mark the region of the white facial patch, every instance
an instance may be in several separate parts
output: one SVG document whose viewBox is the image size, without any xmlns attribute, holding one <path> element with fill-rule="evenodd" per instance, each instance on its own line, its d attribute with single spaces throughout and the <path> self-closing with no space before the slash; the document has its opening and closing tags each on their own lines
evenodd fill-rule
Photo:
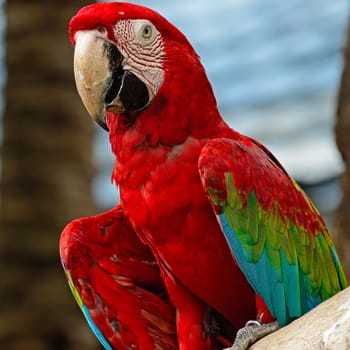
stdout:
<svg viewBox="0 0 350 350">
<path fill-rule="evenodd" d="M 117 42 L 117 46 L 124 58 L 123 63 L 123 68 L 134 74 L 147 86 L 151 99 L 157 94 L 164 80 L 163 57 L 164 59 L 164 45 L 162 37 L 160 33 L 154 25 L 149 20 L 120 20 L 114 28 L 114 32 Z"/>
</svg>

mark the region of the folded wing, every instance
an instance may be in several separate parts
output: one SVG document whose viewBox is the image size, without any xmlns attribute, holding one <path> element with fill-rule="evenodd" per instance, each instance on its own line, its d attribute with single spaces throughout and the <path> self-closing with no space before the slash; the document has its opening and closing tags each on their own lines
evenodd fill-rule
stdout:
<svg viewBox="0 0 350 350">
<path fill-rule="evenodd" d="M 346 280 L 332 241 L 323 220 L 315 207 L 299 186 L 292 180 L 274 157 L 259 142 L 243 137 L 236 140 L 224 139 L 211 140 L 202 150 L 199 162 L 199 170 L 203 185 L 235 259 L 251 285 L 259 296 L 263 299 L 271 314 L 283 325 L 300 316 L 324 300 L 346 287 Z"/>
</svg>

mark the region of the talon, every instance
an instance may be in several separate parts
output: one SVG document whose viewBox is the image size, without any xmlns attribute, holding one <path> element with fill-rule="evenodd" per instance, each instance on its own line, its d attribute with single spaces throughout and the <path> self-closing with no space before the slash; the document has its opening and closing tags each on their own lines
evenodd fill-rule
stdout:
<svg viewBox="0 0 350 350">
<path fill-rule="evenodd" d="M 272 333 L 281 327 L 279 326 L 277 321 L 270 323 L 266 324 L 262 324 L 261 322 L 255 320 L 251 320 L 246 323 L 245 327 L 238 330 L 235 340 L 231 348 L 222 349 L 225 350 L 247 350 L 250 345 L 254 343 L 261 338 L 267 335 Z"/>
<path fill-rule="evenodd" d="M 262 324 L 260 321 L 256 320 L 250 320 L 246 322 L 245 327 L 254 326 L 261 326 Z"/>
</svg>

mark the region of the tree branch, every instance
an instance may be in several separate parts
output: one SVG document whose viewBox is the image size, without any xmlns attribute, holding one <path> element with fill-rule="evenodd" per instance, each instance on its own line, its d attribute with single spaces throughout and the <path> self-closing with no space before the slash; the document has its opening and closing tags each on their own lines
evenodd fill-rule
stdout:
<svg viewBox="0 0 350 350">
<path fill-rule="evenodd" d="M 287 326 L 264 338 L 249 348 L 249 350 L 278 350 L 282 349 L 287 350 L 343 350 L 350 349 L 350 287 L 321 304 L 311 311 Z"/>
</svg>

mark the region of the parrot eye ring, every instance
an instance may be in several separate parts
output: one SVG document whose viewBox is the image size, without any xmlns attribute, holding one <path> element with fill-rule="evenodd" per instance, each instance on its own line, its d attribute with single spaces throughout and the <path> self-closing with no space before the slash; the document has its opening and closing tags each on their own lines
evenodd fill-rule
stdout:
<svg viewBox="0 0 350 350">
<path fill-rule="evenodd" d="M 133 39 L 134 39 L 136 44 L 142 46 L 142 47 L 150 45 L 156 40 L 158 32 L 156 28 L 153 24 L 153 23 L 148 20 L 134 20 L 130 23 L 133 28 L 133 35 L 134 35 Z"/>
<path fill-rule="evenodd" d="M 152 36 L 152 29 L 151 25 L 147 24 L 142 28 L 142 36 L 145 40 L 149 40 Z"/>
</svg>

